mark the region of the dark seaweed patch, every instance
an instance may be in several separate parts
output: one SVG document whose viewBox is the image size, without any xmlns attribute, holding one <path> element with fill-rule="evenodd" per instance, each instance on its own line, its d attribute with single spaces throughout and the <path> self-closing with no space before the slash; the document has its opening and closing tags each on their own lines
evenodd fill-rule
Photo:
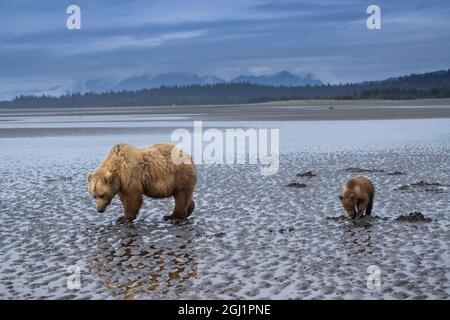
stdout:
<svg viewBox="0 0 450 320">
<path fill-rule="evenodd" d="M 287 186 L 287 187 L 294 188 L 303 188 L 307 187 L 307 185 L 303 183 L 291 182 L 293 183 L 289 183 Z"/>
<path fill-rule="evenodd" d="M 392 171 L 394 172 L 389 172 L 385 174 L 388 175 L 393 176 L 400 175 L 404 175 L 408 174 L 406 172 L 398 171 Z"/>
<path fill-rule="evenodd" d="M 385 171 L 381 169 L 366 169 L 355 167 L 349 167 L 344 170 L 345 172 L 358 173 L 384 173 Z"/>
<path fill-rule="evenodd" d="M 444 188 L 449 186 L 438 183 L 431 183 L 421 180 L 421 181 L 413 183 L 408 185 L 409 184 L 402 185 L 397 188 L 393 189 L 396 191 L 422 191 L 438 193 L 443 193 L 447 190 Z"/>
<path fill-rule="evenodd" d="M 427 218 L 420 212 L 412 212 L 407 215 L 402 215 L 396 218 L 395 220 L 401 222 L 431 222 L 432 220 L 431 218 Z"/>
<path fill-rule="evenodd" d="M 308 172 L 299 173 L 295 176 L 300 177 L 311 178 L 317 176 L 316 174 L 311 171 L 306 171 Z"/>
</svg>

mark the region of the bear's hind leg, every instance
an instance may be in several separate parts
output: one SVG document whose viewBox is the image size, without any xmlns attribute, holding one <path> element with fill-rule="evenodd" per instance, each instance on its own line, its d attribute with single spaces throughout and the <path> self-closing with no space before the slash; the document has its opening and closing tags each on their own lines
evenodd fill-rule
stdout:
<svg viewBox="0 0 450 320">
<path fill-rule="evenodd" d="M 191 198 L 191 200 L 188 206 L 187 211 L 187 217 L 189 217 L 191 215 L 195 208 L 195 203 Z"/>
<path fill-rule="evenodd" d="M 371 215 L 373 204 L 373 197 L 371 197 L 369 201 L 365 211 L 365 215 Z"/>
<path fill-rule="evenodd" d="M 174 194 L 175 204 L 174 210 L 171 216 L 164 216 L 164 220 L 173 219 L 182 219 L 186 218 L 190 214 L 188 210 L 189 209 L 188 204 L 190 205 L 192 201 L 191 196 L 187 196 L 185 192 L 183 191 L 179 191 Z"/>
</svg>

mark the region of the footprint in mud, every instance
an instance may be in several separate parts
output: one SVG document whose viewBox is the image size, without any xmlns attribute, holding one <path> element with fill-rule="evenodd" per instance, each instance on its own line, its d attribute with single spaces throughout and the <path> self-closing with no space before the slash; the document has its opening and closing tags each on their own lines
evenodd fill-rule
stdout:
<svg viewBox="0 0 450 320">
<path fill-rule="evenodd" d="M 306 171 L 308 172 L 299 173 L 295 176 L 300 177 L 311 178 L 317 176 L 316 174 L 311 171 Z"/>
<path fill-rule="evenodd" d="M 335 222 L 343 221 L 347 221 L 350 219 L 342 215 L 340 216 L 329 216 L 325 217 L 326 220 L 337 221 Z"/>
<path fill-rule="evenodd" d="M 278 233 L 284 234 L 285 233 L 289 233 L 295 231 L 295 228 L 291 227 L 287 228 L 282 228 L 278 229 Z M 277 232 L 275 231 L 277 230 L 270 229 L 269 228 L 269 233 Z"/>
<path fill-rule="evenodd" d="M 368 215 L 370 216 L 365 216 L 361 218 L 350 219 L 350 218 L 343 216 L 334 216 L 330 217 L 330 216 L 326 217 L 327 220 L 329 220 L 337 222 L 342 222 L 347 221 L 351 223 L 355 227 L 362 227 L 367 228 L 371 227 L 373 222 L 378 221 L 387 221 L 390 219 L 383 217 L 381 217 L 373 215 Z"/>
<path fill-rule="evenodd" d="M 368 216 L 364 216 L 366 217 L 352 219 L 350 220 L 351 224 L 352 227 L 359 228 L 368 228 L 372 227 L 373 221 L 372 217 Z"/>
<path fill-rule="evenodd" d="M 291 182 L 293 183 L 290 183 L 286 186 L 292 188 L 296 188 L 298 189 L 307 187 L 307 185 L 303 183 Z"/>
<path fill-rule="evenodd" d="M 221 232 L 211 235 L 216 238 L 222 238 L 226 236 L 226 233 L 224 232 Z"/>
<path fill-rule="evenodd" d="M 448 185 L 444 185 L 439 183 L 430 183 L 422 180 L 420 181 L 415 183 L 402 185 L 397 188 L 393 189 L 396 191 L 406 191 L 411 192 L 420 191 L 438 193 L 445 193 L 447 190 Z"/>
</svg>

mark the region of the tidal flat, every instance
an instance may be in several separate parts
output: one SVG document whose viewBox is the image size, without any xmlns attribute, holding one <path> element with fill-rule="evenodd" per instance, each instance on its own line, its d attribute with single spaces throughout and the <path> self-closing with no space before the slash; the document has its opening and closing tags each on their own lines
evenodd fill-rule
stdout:
<svg viewBox="0 0 450 320">
<path fill-rule="evenodd" d="M 134 121 L 120 122 L 116 132 L 91 120 L 84 122 L 73 117 L 38 125 L 51 134 L 38 135 L 30 121 L 1 122 L 0 149 L 0 297 L 4 299 L 448 299 L 450 295 L 450 119 L 433 119 L 341 121 L 206 122 L 205 127 L 267 127 L 280 129 L 280 165 L 278 174 L 263 176 L 258 165 L 219 165 L 197 164 L 198 182 L 195 194 L 196 208 L 190 219 L 166 223 L 162 218 L 172 210 L 172 199 L 146 199 L 137 220 L 130 224 L 115 224 L 123 209 L 117 198 L 103 215 L 96 212 L 94 202 L 87 191 L 86 174 L 97 166 L 114 143 L 125 142 L 139 146 L 170 140 L 171 129 L 193 125 L 190 119 Z M 337 196 L 347 178 L 363 173 L 375 182 L 376 192 L 373 216 L 356 221 L 345 218 Z M 380 288 L 367 287 L 370 265 L 380 269 Z M 68 289 L 71 266 L 80 268 L 80 289 Z M 403 220 L 398 218 L 419 211 L 426 219 Z M 10 133 L 20 128 L 20 135 Z"/>
</svg>

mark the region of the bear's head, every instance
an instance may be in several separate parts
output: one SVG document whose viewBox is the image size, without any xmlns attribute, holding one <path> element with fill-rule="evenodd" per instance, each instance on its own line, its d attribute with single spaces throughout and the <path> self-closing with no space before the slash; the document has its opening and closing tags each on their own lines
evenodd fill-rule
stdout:
<svg viewBox="0 0 450 320">
<path fill-rule="evenodd" d="M 103 172 L 96 172 L 98 171 L 88 174 L 88 190 L 92 197 L 95 199 L 96 203 L 97 211 L 101 213 L 105 212 L 106 208 L 111 202 L 114 197 L 119 191 L 119 187 L 118 182 L 113 173 L 109 171 Z"/>
<path fill-rule="evenodd" d="M 338 196 L 340 197 L 339 198 L 343 207 L 347 214 L 347 216 L 353 219 L 358 216 L 362 215 L 365 209 L 363 199 L 359 198 L 356 193 L 347 193 L 343 195 Z"/>
</svg>

